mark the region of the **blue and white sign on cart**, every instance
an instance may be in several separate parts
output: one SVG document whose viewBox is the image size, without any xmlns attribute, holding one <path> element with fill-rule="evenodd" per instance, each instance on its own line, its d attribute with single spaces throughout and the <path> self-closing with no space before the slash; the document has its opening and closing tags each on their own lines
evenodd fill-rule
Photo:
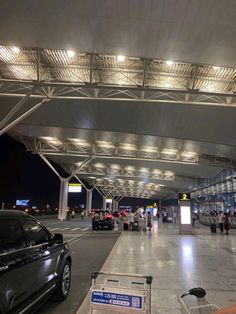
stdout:
<svg viewBox="0 0 236 314">
<path fill-rule="evenodd" d="M 95 314 L 122 313 L 128 313 L 151 314 L 151 291 L 152 277 L 148 276 L 130 274 L 110 273 L 100 272 L 93 272 L 92 277 L 92 282 L 90 304 L 90 314 L 97 313 Z"/>
</svg>

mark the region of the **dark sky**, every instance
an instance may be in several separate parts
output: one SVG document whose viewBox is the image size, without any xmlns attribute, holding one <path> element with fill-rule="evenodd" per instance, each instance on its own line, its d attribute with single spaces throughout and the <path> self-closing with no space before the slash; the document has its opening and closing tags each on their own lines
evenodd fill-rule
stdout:
<svg viewBox="0 0 236 314">
<path fill-rule="evenodd" d="M 60 181 L 57 177 L 41 159 L 41 158 L 27 151 L 26 150 L 25 146 L 19 143 L 7 135 L 0 136 L 0 206 L 3 201 L 10 209 L 17 199 L 30 199 L 31 205 L 42 206 L 49 204 L 54 207 L 58 207 Z M 134 199 L 126 198 L 121 201 L 121 205 L 128 205 L 139 206 L 150 205 L 154 203 L 154 201 L 139 199 Z M 69 206 L 84 204 L 86 200 L 86 194 L 83 188 L 83 192 L 79 194 L 69 195 Z M 102 198 L 95 190 L 93 193 L 93 208 L 99 208 L 102 204 Z M 60 167 L 56 165 L 61 174 L 63 171 Z"/>
<path fill-rule="evenodd" d="M 0 137 L 0 145 L 1 149 L 0 160 L 0 201 L 3 201 L 7 203 L 13 202 L 17 199 L 28 199 L 32 200 L 32 203 L 42 201 L 48 203 L 57 201 L 59 194 L 59 180 L 42 161 L 39 157 L 28 152 L 27 152 L 25 147 L 8 136 L 4 135 Z"/>
</svg>

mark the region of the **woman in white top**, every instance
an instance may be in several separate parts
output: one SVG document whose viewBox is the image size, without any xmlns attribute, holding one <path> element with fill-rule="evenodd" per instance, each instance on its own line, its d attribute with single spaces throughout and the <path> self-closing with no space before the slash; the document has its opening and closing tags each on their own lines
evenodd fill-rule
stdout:
<svg viewBox="0 0 236 314">
<path fill-rule="evenodd" d="M 224 217 L 223 212 L 220 212 L 218 216 L 218 220 L 221 233 L 223 233 L 223 229 L 225 228 L 223 228 L 224 222 Z"/>
</svg>

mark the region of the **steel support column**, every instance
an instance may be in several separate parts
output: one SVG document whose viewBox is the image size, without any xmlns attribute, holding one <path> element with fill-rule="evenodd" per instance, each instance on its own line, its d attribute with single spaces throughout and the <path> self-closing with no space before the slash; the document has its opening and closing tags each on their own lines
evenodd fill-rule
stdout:
<svg viewBox="0 0 236 314">
<path fill-rule="evenodd" d="M 59 204 L 58 219 L 63 220 L 65 220 L 67 216 L 67 212 L 68 198 L 68 194 L 69 180 L 68 180 L 64 179 L 66 180 L 61 180 L 60 185 L 60 191 Z"/>
<path fill-rule="evenodd" d="M 94 189 L 87 189 L 86 192 L 87 190 L 86 195 L 86 211 L 88 211 L 90 213 L 92 209 L 92 190 Z"/>
<path fill-rule="evenodd" d="M 116 211 L 116 202 L 115 198 L 112 198 L 112 210 L 113 212 Z"/>
<path fill-rule="evenodd" d="M 106 197 L 103 196 L 103 204 L 102 207 L 103 205 L 102 209 L 106 209 Z"/>
</svg>

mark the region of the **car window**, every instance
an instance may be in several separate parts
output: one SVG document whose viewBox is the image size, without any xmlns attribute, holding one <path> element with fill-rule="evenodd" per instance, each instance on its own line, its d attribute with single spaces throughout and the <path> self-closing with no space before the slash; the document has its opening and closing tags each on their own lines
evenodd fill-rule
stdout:
<svg viewBox="0 0 236 314">
<path fill-rule="evenodd" d="M 18 221 L 15 219 L 1 219 L 0 222 L 0 253 L 10 252 L 19 249 L 27 247 L 25 241 L 24 237 L 23 232 Z"/>
<path fill-rule="evenodd" d="M 24 219 L 22 222 L 23 230 L 24 230 L 27 242 L 27 245 L 32 246 L 32 245 L 36 245 L 48 242 L 50 239 L 49 233 L 44 229 L 37 223 L 34 220 L 30 219 Z"/>
</svg>

